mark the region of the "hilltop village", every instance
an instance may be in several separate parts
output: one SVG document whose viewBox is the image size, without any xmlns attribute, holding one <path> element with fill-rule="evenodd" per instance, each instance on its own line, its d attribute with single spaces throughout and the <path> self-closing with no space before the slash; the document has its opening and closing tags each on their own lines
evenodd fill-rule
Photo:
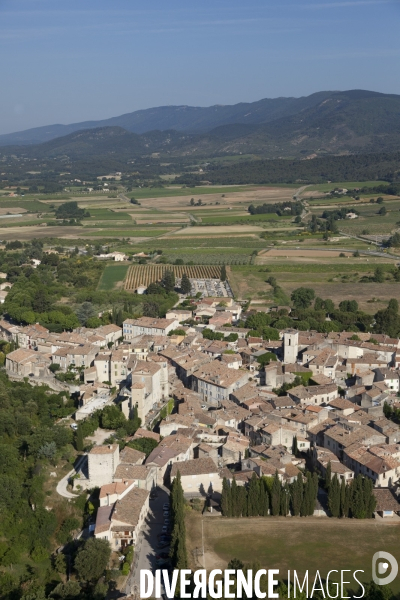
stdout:
<svg viewBox="0 0 400 600">
<path fill-rule="evenodd" d="M 253 477 L 278 477 L 282 484 L 293 483 L 309 464 L 324 477 L 327 473 L 348 484 L 359 474 L 373 481 L 379 514 L 390 515 L 398 511 L 397 488 L 400 472 L 400 428 L 390 417 L 399 409 L 398 394 L 400 387 L 400 341 L 384 335 L 346 332 L 320 333 L 311 331 L 281 330 L 279 340 L 274 341 L 252 336 L 250 329 L 234 326 L 242 314 L 242 306 L 229 297 L 220 308 L 220 298 L 202 298 L 193 310 L 174 308 L 163 318 L 142 317 L 124 320 L 122 327 L 111 324 L 92 329 L 81 327 L 70 333 L 52 334 L 42 325 L 18 326 L 0 320 L 0 336 L 18 347 L 6 356 L 6 373 L 13 380 L 28 378 L 33 385 L 45 383 L 57 391 L 67 387 L 77 400 L 75 419 L 78 423 L 108 405 L 117 405 L 128 420 L 137 416 L 142 424 L 131 439 L 151 438 L 154 447 L 149 454 L 127 447 L 120 451 L 118 443 L 94 446 L 84 458 L 73 480 L 74 490 L 100 488 L 100 506 L 94 531 L 94 536 L 108 539 L 114 550 L 134 543 L 149 509 L 149 499 L 156 486 L 169 486 L 179 473 L 186 498 L 204 498 L 211 508 L 219 510 L 224 479 L 239 486 L 248 486 Z M 56 379 L 56 374 L 80 372 L 83 382 L 69 384 Z M 188 318 L 197 324 L 186 325 Z"/>
</svg>

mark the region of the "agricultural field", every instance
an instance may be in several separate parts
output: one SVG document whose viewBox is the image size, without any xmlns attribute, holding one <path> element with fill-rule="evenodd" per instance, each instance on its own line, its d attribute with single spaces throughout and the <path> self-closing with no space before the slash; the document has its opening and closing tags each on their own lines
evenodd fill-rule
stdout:
<svg viewBox="0 0 400 600">
<path fill-rule="evenodd" d="M 98 291 L 109 291 L 116 288 L 123 286 L 123 282 L 125 278 L 128 271 L 129 265 L 126 264 L 122 265 L 113 263 L 115 264 L 108 264 L 105 268 L 100 279 L 98 286 Z"/>
<path fill-rule="evenodd" d="M 213 266 L 193 266 L 149 264 L 149 265 L 131 265 L 125 280 L 125 289 L 128 291 L 133 291 L 140 285 L 148 286 L 151 283 L 156 282 L 161 280 L 166 270 L 173 270 L 174 274 L 176 278 L 181 278 L 184 273 L 190 278 L 203 279 L 219 279 L 221 274 L 221 267 Z"/>
<path fill-rule="evenodd" d="M 157 237 L 173 231 L 174 230 L 162 229 L 156 229 L 158 228 L 144 230 L 140 229 L 136 229 L 133 225 L 131 229 L 118 229 L 113 225 L 109 228 L 100 228 L 95 230 L 83 228 L 82 233 L 83 236 L 109 238 L 146 238 Z M 126 228 L 126 223 L 123 227 Z"/>
<path fill-rule="evenodd" d="M 313 185 L 309 185 L 306 187 L 306 191 L 313 191 L 328 192 L 336 188 L 346 189 L 365 188 L 373 188 L 382 184 L 387 186 L 387 181 L 373 181 L 355 182 L 351 182 L 347 181 L 347 182 L 322 183 Z"/>
<path fill-rule="evenodd" d="M 203 518 L 192 510 L 186 517 L 187 547 L 192 569 L 203 567 L 225 569 L 230 559 L 237 558 L 249 566 L 256 561 L 262 568 L 280 569 L 281 579 L 286 579 L 288 569 L 295 570 L 304 577 L 306 569 L 313 575 L 318 569 L 323 579 L 332 570 L 363 570 L 359 575 L 361 581 L 366 582 L 371 579 L 371 570 L 372 556 L 379 548 L 383 548 L 400 562 L 400 550 L 398 542 L 400 525 L 386 522 L 378 522 L 374 519 L 368 520 L 322 518 L 310 517 L 279 517 L 228 519 L 220 517 Z M 205 565 L 202 564 L 202 554 L 195 550 L 203 547 L 202 524 L 204 535 Z M 400 580 L 390 585 L 395 593 L 400 592 Z"/>
<path fill-rule="evenodd" d="M 19 213 L 20 212 L 36 213 L 43 212 L 48 212 L 49 210 L 48 205 L 36 199 L 28 200 L 24 198 L 18 198 L 0 197 L 0 208 L 3 209 L 11 208 L 13 209 L 17 208 Z"/>
<path fill-rule="evenodd" d="M 196 236 L 209 237 L 215 235 L 220 236 L 225 234 L 228 235 L 234 234 L 238 235 L 253 234 L 257 234 L 263 231 L 263 228 L 259 226 L 247 225 L 230 225 L 226 226 L 220 225 L 222 226 L 196 226 L 180 229 L 174 232 L 174 235 L 178 236 Z"/>
<path fill-rule="evenodd" d="M 298 287 L 305 286 L 313 288 L 317 296 L 332 299 L 337 306 L 342 299 L 356 300 L 359 304 L 360 309 L 368 313 L 374 313 L 381 308 L 385 307 L 390 299 L 398 297 L 400 293 L 400 283 L 394 281 L 390 274 L 397 262 L 388 258 L 361 256 L 357 258 L 351 254 L 346 257 L 335 257 L 326 251 L 325 256 L 293 257 L 271 256 L 267 253 L 257 257 L 256 261 L 262 261 L 262 266 L 254 265 L 241 266 L 232 264 L 229 279 L 233 292 L 238 299 L 264 300 L 265 304 L 282 303 L 281 299 L 273 298 L 272 289 L 265 281 L 271 276 L 275 277 L 285 297 L 289 298 L 292 291 Z M 387 273 L 387 280 L 383 283 L 376 283 L 372 281 L 374 270 L 380 264 Z M 370 277 L 371 281 L 361 282 L 362 277 Z"/>
<path fill-rule="evenodd" d="M 90 219 L 84 219 L 84 221 L 89 223 L 93 220 L 105 221 L 112 220 L 122 221 L 123 220 L 132 221 L 130 213 L 119 211 L 120 212 L 106 208 L 90 208 Z"/>
</svg>

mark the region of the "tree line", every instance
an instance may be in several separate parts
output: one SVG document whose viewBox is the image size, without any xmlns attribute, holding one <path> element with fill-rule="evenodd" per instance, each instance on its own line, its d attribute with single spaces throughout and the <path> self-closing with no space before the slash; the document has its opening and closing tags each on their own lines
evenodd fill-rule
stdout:
<svg viewBox="0 0 400 600">
<path fill-rule="evenodd" d="M 318 476 L 307 471 L 304 477 L 300 471 L 293 483 L 282 483 L 277 472 L 274 477 L 261 477 L 259 480 L 254 472 L 248 486 L 238 486 L 234 477 L 231 483 L 224 477 L 221 498 L 221 512 L 224 517 L 233 517 L 280 516 L 286 516 L 290 513 L 294 516 L 310 516 L 314 514 L 315 506 L 318 490 Z"/>
<path fill-rule="evenodd" d="M 332 517 L 351 518 L 363 519 L 366 518 L 372 518 L 376 505 L 376 499 L 373 493 L 373 483 L 371 479 L 362 477 L 360 474 L 347 485 L 344 478 L 340 482 L 336 472 L 331 478 L 331 463 L 328 463 L 325 484 L 328 491 L 328 505 Z"/>
<path fill-rule="evenodd" d="M 270 160 L 246 161 L 230 165 L 210 164 L 204 173 L 197 175 L 188 173 L 176 178 L 174 182 L 193 186 L 200 185 L 206 180 L 213 184 L 227 184 L 231 185 L 242 184 L 298 183 L 300 184 L 351 181 L 371 181 L 385 180 L 390 183 L 399 181 L 399 174 L 400 152 L 384 153 L 362 154 L 345 156 L 330 156 L 308 160 L 274 159 Z"/>
</svg>

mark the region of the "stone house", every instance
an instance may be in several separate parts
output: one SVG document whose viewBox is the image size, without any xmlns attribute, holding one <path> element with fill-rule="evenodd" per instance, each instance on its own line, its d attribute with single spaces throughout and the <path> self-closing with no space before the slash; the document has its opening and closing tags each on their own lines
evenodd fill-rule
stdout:
<svg viewBox="0 0 400 600">
<path fill-rule="evenodd" d="M 171 484 L 179 472 L 180 473 L 182 486 L 185 496 L 203 496 L 210 494 L 220 493 L 222 490 L 222 479 L 219 474 L 219 470 L 211 458 L 200 458 L 187 461 L 181 464 L 176 463 L 172 466 L 171 473 Z"/>
</svg>

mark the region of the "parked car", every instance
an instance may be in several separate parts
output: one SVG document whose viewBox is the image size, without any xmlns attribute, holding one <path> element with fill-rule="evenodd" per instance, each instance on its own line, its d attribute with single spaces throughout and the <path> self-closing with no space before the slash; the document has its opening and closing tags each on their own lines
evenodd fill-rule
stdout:
<svg viewBox="0 0 400 600">
<path fill-rule="evenodd" d="M 162 549 L 168 547 L 169 547 L 170 543 L 171 542 L 160 542 L 157 544 L 157 548 Z"/>
<path fill-rule="evenodd" d="M 73 429 L 75 432 L 78 428 L 78 425 L 76 423 L 72 423 L 70 426 L 72 430 Z"/>
<path fill-rule="evenodd" d="M 165 517 L 169 517 L 170 515 L 170 514 L 169 510 L 164 510 L 163 515 Z"/>
<path fill-rule="evenodd" d="M 164 503 L 163 506 L 163 510 L 169 510 L 169 503 Z"/>
<path fill-rule="evenodd" d="M 156 555 L 156 559 L 165 559 L 169 558 L 169 553 L 165 552 L 161 552 Z"/>
</svg>

